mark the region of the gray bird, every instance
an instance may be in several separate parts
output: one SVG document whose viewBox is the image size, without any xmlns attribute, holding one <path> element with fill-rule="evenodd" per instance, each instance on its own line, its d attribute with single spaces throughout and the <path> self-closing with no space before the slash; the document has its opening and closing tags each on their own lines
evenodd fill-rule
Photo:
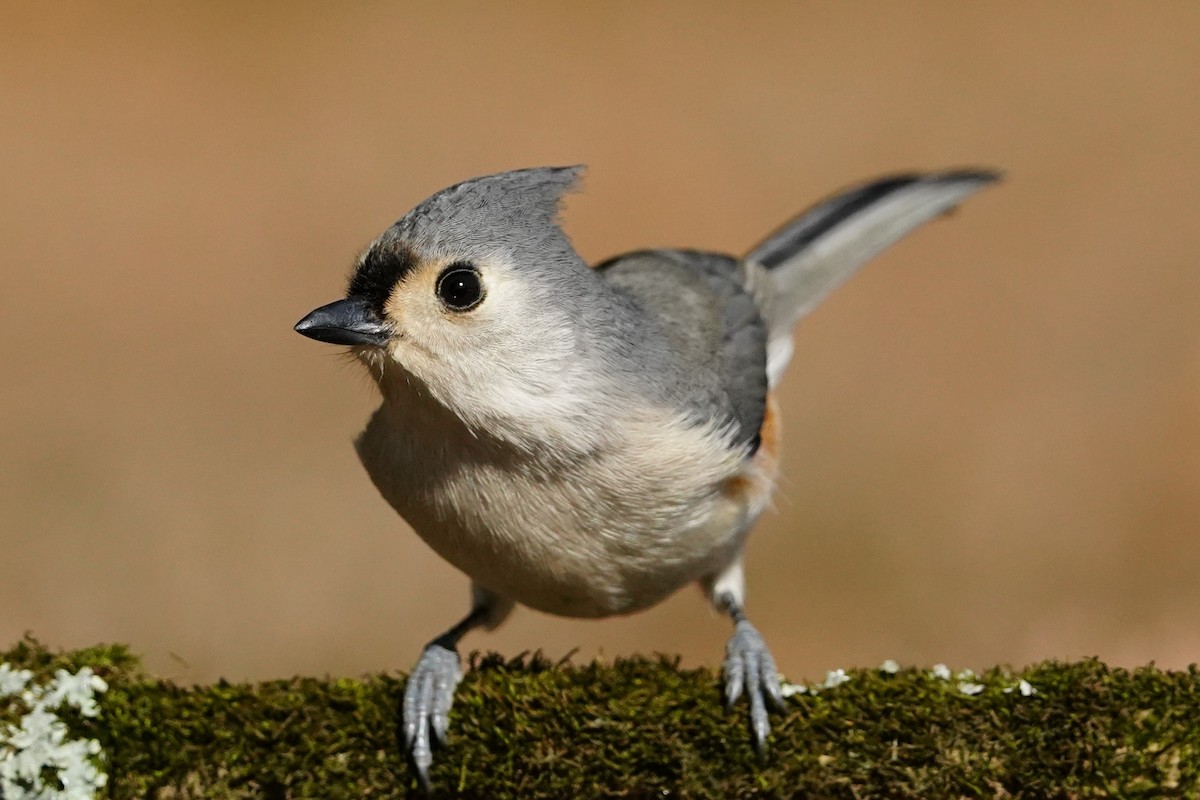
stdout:
<svg viewBox="0 0 1200 800">
<path fill-rule="evenodd" d="M 653 249 L 621 255 L 589 268 L 558 225 L 561 197 L 578 182 L 582 167 L 522 169 L 469 180 L 436 193 L 387 229 L 357 260 L 345 298 L 314 310 L 295 326 L 298 333 L 349 348 L 375 379 L 383 401 L 356 442 L 358 455 L 379 492 L 436 552 L 472 579 L 470 613 L 427 645 L 407 681 L 402 713 L 406 747 L 426 787 L 433 743 L 445 741 L 454 690 L 462 675 L 457 643 L 470 629 L 498 627 L 517 603 L 562 616 L 597 618 L 645 610 L 694 582 L 734 624 L 722 668 L 726 703 L 747 695 L 752 739 L 761 752 L 769 734 L 768 706 L 783 707 L 776 665 L 762 637 L 746 616 L 742 553 L 749 530 L 768 504 L 779 464 L 779 411 L 772 394 L 792 353 L 792 326 L 867 260 L 921 224 L 947 211 L 999 176 L 989 171 L 967 170 L 886 177 L 835 195 L 788 223 L 742 258 L 695 250 Z"/>
</svg>

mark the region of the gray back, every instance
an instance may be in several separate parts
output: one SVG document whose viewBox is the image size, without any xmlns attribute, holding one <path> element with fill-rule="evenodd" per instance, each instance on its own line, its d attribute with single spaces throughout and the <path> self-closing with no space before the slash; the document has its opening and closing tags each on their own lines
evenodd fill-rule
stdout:
<svg viewBox="0 0 1200 800">
<path fill-rule="evenodd" d="M 765 411 L 767 385 L 766 362 L 766 326 L 751 296 L 743 289 L 738 261 L 727 255 L 687 250 L 645 250 L 618 256 L 595 267 L 608 286 L 637 309 L 642 335 L 635 337 L 636 351 L 632 356 L 642 373 L 636 379 L 654 398 L 691 413 L 698 421 L 733 427 L 737 442 L 756 450 Z"/>
</svg>

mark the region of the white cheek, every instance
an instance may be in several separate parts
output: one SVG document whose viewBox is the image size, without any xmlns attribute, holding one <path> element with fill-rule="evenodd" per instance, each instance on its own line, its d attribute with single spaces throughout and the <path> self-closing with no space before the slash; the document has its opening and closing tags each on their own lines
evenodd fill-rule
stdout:
<svg viewBox="0 0 1200 800">
<path fill-rule="evenodd" d="M 520 318 L 520 308 L 514 308 L 510 298 L 505 298 L 501 292 L 491 292 L 477 308 L 464 312 L 446 310 L 436 299 L 408 311 L 404 326 L 405 336 L 398 344 L 409 352 L 420 351 L 424 362 L 448 379 L 488 371 L 496 358 L 504 359 L 507 348 L 511 348 L 519 337 L 520 326 L 512 324 Z M 428 375 L 429 379 L 436 379 L 438 375 Z"/>
<path fill-rule="evenodd" d="M 498 379 L 506 374 L 532 372 L 530 366 L 564 358 L 573 350 L 574 340 L 569 319 L 542 298 L 531 297 L 526 285 L 507 269 L 500 267 L 485 268 L 485 297 L 479 305 L 465 312 L 450 311 L 435 297 L 415 298 L 411 308 L 406 310 L 405 329 L 410 333 L 413 344 L 426 350 L 431 357 L 440 361 L 449 372 Z"/>
<path fill-rule="evenodd" d="M 552 441 L 586 450 L 595 445 L 598 433 L 593 377 L 577 360 L 572 321 L 544 298 L 530 297 L 516 278 L 499 270 L 485 274 L 487 294 L 482 304 L 458 317 L 431 297 L 428 303 L 413 298 L 405 308 L 404 335 L 394 345 L 394 358 L 427 386 L 431 395 L 472 427 L 524 445 Z"/>
</svg>

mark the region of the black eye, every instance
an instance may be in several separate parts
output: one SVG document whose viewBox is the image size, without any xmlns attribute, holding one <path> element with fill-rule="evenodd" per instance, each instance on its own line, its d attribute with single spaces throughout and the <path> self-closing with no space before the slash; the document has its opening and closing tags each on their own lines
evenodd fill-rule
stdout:
<svg viewBox="0 0 1200 800">
<path fill-rule="evenodd" d="M 445 269 L 438 278 L 436 289 L 437 294 L 442 303 L 451 310 L 460 312 L 469 310 L 479 304 L 485 295 L 478 270 L 468 264 L 453 264 Z"/>
</svg>

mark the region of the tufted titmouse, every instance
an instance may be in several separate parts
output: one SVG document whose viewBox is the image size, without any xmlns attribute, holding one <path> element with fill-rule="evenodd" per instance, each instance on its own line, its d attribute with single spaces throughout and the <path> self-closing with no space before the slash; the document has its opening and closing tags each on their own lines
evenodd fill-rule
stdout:
<svg viewBox="0 0 1200 800">
<path fill-rule="evenodd" d="M 402 709 L 406 745 L 425 784 L 434 741 L 444 741 L 453 693 L 461 674 L 457 643 L 470 629 L 497 627 L 517 602 L 551 614 L 594 618 L 640 611 L 694 581 L 735 624 L 723 664 L 725 700 L 730 704 L 747 694 L 753 743 L 762 751 L 769 729 L 767 706 L 783 707 L 775 663 L 762 638 L 745 616 L 742 553 L 748 531 L 769 502 L 779 461 L 779 413 L 772 394 L 790 357 L 792 325 L 868 259 L 921 224 L 950 209 L 999 176 L 980 170 L 889 176 L 835 195 L 780 228 L 743 258 L 690 250 L 644 250 L 618 256 L 589 269 L 556 221 L 562 195 L 577 183 L 582 167 L 522 169 L 469 180 L 434 194 L 386 230 L 357 260 L 345 298 L 312 311 L 295 330 L 318 341 L 349 346 L 375 379 L 384 399 L 355 443 L 361 460 L 380 493 L 432 548 L 472 579 L 472 609 L 462 620 L 427 645 L 407 683 Z"/>
</svg>

